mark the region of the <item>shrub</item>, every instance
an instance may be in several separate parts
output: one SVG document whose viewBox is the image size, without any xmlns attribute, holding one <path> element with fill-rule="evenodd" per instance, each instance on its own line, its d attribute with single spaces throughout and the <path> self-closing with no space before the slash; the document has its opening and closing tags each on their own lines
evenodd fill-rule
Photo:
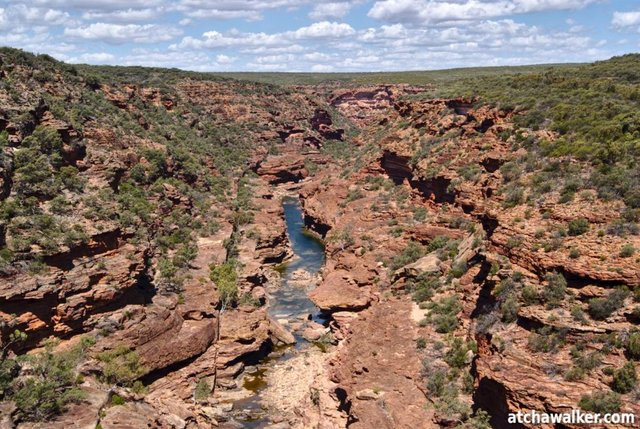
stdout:
<svg viewBox="0 0 640 429">
<path fill-rule="evenodd" d="M 605 298 L 594 298 L 589 301 L 588 312 L 591 317 L 596 320 L 604 320 L 623 305 L 625 299 L 629 296 L 630 292 L 626 288 L 622 287 L 609 292 L 608 296 Z"/>
<path fill-rule="evenodd" d="M 11 389 L 12 393 L 10 397 L 16 404 L 18 418 L 25 420 L 41 421 L 63 412 L 67 404 L 74 402 L 78 402 L 83 399 L 84 395 L 82 391 L 76 387 L 77 377 L 75 368 L 84 356 L 84 349 L 82 345 L 77 346 L 66 352 L 54 354 L 52 350 L 53 343 L 45 345 L 45 352 L 26 357 L 31 367 L 30 375 L 25 378 L 16 378 Z"/>
<path fill-rule="evenodd" d="M 432 298 L 434 290 L 438 288 L 440 284 L 437 276 L 430 276 L 423 274 L 421 274 L 413 280 L 410 280 L 407 284 L 408 290 L 413 291 L 413 297 L 414 301 L 420 303 L 428 300 Z"/>
<path fill-rule="evenodd" d="M 452 265 L 450 272 L 450 275 L 455 278 L 459 278 L 461 277 L 467 272 L 468 268 L 467 263 L 463 261 L 462 261 Z"/>
<path fill-rule="evenodd" d="M 577 381 L 583 379 L 585 374 L 585 371 L 581 368 L 574 366 L 573 366 L 563 374 L 566 381 Z"/>
<path fill-rule="evenodd" d="M 588 220 L 584 218 L 579 218 L 573 220 L 569 222 L 568 227 L 568 234 L 572 236 L 577 236 L 581 235 L 585 233 L 589 230 L 590 225 Z"/>
<path fill-rule="evenodd" d="M 536 304 L 539 300 L 539 296 L 536 288 L 530 285 L 526 285 L 522 288 L 521 295 L 522 299 L 526 305 L 531 305 Z"/>
<path fill-rule="evenodd" d="M 104 381 L 111 384 L 124 385 L 128 385 L 144 374 L 144 369 L 141 364 L 137 352 L 133 351 L 127 346 L 121 345 L 112 350 L 99 353 L 97 359 L 104 363 L 102 372 Z"/>
<path fill-rule="evenodd" d="M 421 350 L 426 348 L 427 343 L 425 338 L 423 337 L 419 337 L 416 341 L 416 345 L 417 349 Z"/>
<path fill-rule="evenodd" d="M 457 336 L 453 341 L 450 348 L 446 353 L 444 357 L 445 362 L 452 368 L 460 369 L 464 367 L 467 363 L 467 356 L 470 351 L 475 353 L 477 347 L 475 343 L 471 342 L 467 343 Z"/>
<path fill-rule="evenodd" d="M 596 368 L 600 365 L 602 361 L 600 353 L 596 352 L 584 353 L 580 347 L 574 346 L 571 351 L 571 355 L 575 366 L 580 369 L 584 371 L 590 371 Z"/>
<path fill-rule="evenodd" d="M 512 208 L 521 204 L 524 200 L 524 192 L 522 188 L 518 186 L 509 186 L 506 191 L 505 196 L 503 203 L 503 207 L 508 208 Z"/>
<path fill-rule="evenodd" d="M 434 370 L 431 374 L 429 374 L 426 387 L 430 394 L 435 397 L 439 397 L 443 394 L 445 387 L 447 383 L 447 372 L 443 369 L 439 368 Z"/>
<path fill-rule="evenodd" d="M 574 320 L 581 323 L 586 323 L 587 321 L 586 317 L 584 312 L 580 306 L 576 305 L 571 308 L 571 314 Z"/>
<path fill-rule="evenodd" d="M 70 387 L 72 380 L 63 378 L 58 373 L 57 380 L 53 380 L 29 378 L 19 386 L 12 398 L 16 405 L 18 415 L 21 419 L 39 421 L 48 419 L 54 415 L 62 413 L 66 405 L 73 402 L 78 402 L 84 397 L 83 393 L 79 389 Z"/>
<path fill-rule="evenodd" d="M 579 407 L 585 411 L 603 414 L 619 412 L 622 405 L 620 396 L 613 392 L 606 392 L 599 391 L 586 395 L 582 396 L 578 404 Z"/>
<path fill-rule="evenodd" d="M 619 253 L 620 257 L 625 258 L 633 256 L 635 252 L 635 249 L 633 245 L 629 244 L 624 244 L 626 245 L 623 245 Z"/>
<path fill-rule="evenodd" d="M 465 422 L 462 427 L 464 429 L 491 429 L 492 427 L 490 422 L 491 418 L 489 414 L 485 411 L 481 409 L 477 409 L 474 415 Z"/>
<path fill-rule="evenodd" d="M 501 316 L 503 322 L 507 323 L 511 323 L 517 320 L 518 315 L 520 307 L 517 300 L 515 296 L 511 295 L 501 303 L 500 308 Z"/>
<path fill-rule="evenodd" d="M 113 394 L 111 398 L 111 404 L 114 406 L 120 406 L 125 404 L 125 399 L 120 396 L 116 394 Z"/>
<path fill-rule="evenodd" d="M 566 329 L 556 330 L 549 326 L 546 326 L 535 332 L 530 335 L 528 342 L 529 347 L 534 351 L 539 352 L 554 352 L 565 343 Z"/>
<path fill-rule="evenodd" d="M 435 327 L 436 332 L 441 333 L 448 333 L 453 331 L 458 327 L 459 323 L 457 315 L 462 309 L 457 296 L 453 295 L 454 296 L 447 297 L 431 303 L 428 308 L 432 310 L 429 316 L 431 322 Z"/>
<path fill-rule="evenodd" d="M 521 236 L 511 236 L 513 237 L 509 237 L 505 244 L 505 247 L 510 250 L 514 249 L 519 248 L 521 247 L 524 240 L 525 239 Z"/>
<path fill-rule="evenodd" d="M 449 241 L 449 238 L 445 236 L 435 236 L 429 243 L 427 247 L 427 252 L 430 252 L 429 253 L 434 251 L 445 247 Z"/>
<path fill-rule="evenodd" d="M 236 265 L 234 261 L 228 261 L 223 264 L 217 266 L 211 265 L 210 268 L 210 279 L 216 284 L 223 306 L 232 305 L 236 305 L 238 298 L 238 289 L 237 282 Z"/>
<path fill-rule="evenodd" d="M 547 281 L 547 285 L 543 292 L 543 298 L 545 302 L 551 305 L 556 305 L 563 300 L 566 292 L 567 283 L 563 275 L 559 273 L 554 272 L 546 273 L 545 280 Z"/>
<path fill-rule="evenodd" d="M 211 393 L 211 388 L 207 382 L 204 378 L 203 378 L 198 381 L 198 382 L 195 387 L 194 392 L 194 398 L 196 401 L 200 401 L 206 399 Z"/>
<path fill-rule="evenodd" d="M 614 391 L 623 394 L 631 392 L 636 386 L 637 382 L 637 376 L 635 366 L 632 362 L 626 362 L 624 366 L 614 372 L 613 377 L 612 386 L 611 386 Z"/>
<path fill-rule="evenodd" d="M 394 257 L 391 263 L 390 268 L 394 271 L 408 264 L 410 264 L 416 261 L 420 258 L 425 255 L 426 251 L 425 247 L 419 243 L 415 241 L 410 241 L 402 252 Z"/>
<path fill-rule="evenodd" d="M 640 360 L 640 332 L 636 331 L 631 333 L 630 333 L 627 339 L 625 346 L 626 351 L 630 358 L 637 360 Z"/>
<path fill-rule="evenodd" d="M 427 211 L 426 208 L 422 207 L 418 207 L 413 210 L 413 217 L 416 222 L 422 222 L 426 219 L 427 215 Z"/>
<path fill-rule="evenodd" d="M 569 257 L 572 259 L 576 259 L 580 257 L 581 255 L 581 254 L 580 250 L 576 248 L 572 248 L 569 253 Z"/>
</svg>

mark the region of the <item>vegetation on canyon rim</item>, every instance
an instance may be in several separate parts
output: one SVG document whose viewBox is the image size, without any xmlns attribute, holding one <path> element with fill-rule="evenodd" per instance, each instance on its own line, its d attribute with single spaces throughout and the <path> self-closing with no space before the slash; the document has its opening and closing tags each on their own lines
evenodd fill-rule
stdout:
<svg viewBox="0 0 640 429">
<path fill-rule="evenodd" d="M 342 168 L 341 178 L 350 178 L 382 152 L 378 143 L 397 134 L 415 140 L 413 153 L 406 157 L 415 181 L 434 179 L 447 167 L 456 166 L 457 177 L 443 184 L 437 223 L 454 236 L 437 234 L 427 240 L 410 237 L 401 251 L 379 258 L 389 277 L 374 280 L 388 288 L 397 271 L 432 254 L 437 269 L 408 278 L 402 288 L 427 314 L 419 325 L 433 329 L 434 338 L 417 338 L 415 345 L 423 361 L 421 374 L 435 410 L 463 427 L 489 428 L 489 415 L 469 404 L 475 390 L 472 363 L 480 348 L 506 349 L 511 339 L 494 335 L 496 326 L 533 325 L 524 343 L 529 352 L 543 356 L 564 355 L 568 364 L 544 369 L 568 382 L 579 382 L 596 373 L 604 375 L 597 391 L 585 392 L 578 405 L 587 411 L 608 412 L 620 410 L 626 398 L 638 396 L 635 362 L 640 359 L 640 331 L 634 328 L 577 338 L 566 326 L 571 322 L 583 327 L 604 323 L 614 315 L 623 322 L 640 320 L 640 309 L 620 315 L 620 309 L 640 300 L 640 289 L 608 281 L 605 291 L 579 296 L 570 290 L 573 279 L 559 263 L 532 281 L 533 275 L 513 269 L 510 258 L 526 250 L 543 255 L 561 253 L 577 263 L 590 251 L 578 240 L 616 238 L 622 243 L 607 258 L 638 263 L 636 247 L 623 241 L 640 233 L 640 55 L 629 55 L 589 65 L 462 70 L 439 72 L 358 75 L 250 75 L 266 83 L 233 80 L 245 75 L 218 76 L 173 70 L 120 67 L 71 66 L 11 49 L 0 49 L 0 149 L 0 269 L 4 274 L 27 273 L 35 277 L 61 261 L 59 256 L 93 244 L 90 237 L 118 229 L 129 244 L 151 243 L 144 263 L 154 266 L 156 291 L 178 294 L 178 306 L 185 301 L 183 285 L 189 279 L 187 273 L 198 254 L 197 241 L 228 226 L 231 232 L 224 242 L 226 257 L 208 266 L 207 279 L 215 284 L 224 308 L 260 302 L 239 287 L 238 241 L 255 232 L 242 230 L 252 224 L 257 213 L 252 203 L 255 174 L 248 166 L 255 153 L 278 155 L 283 141 L 276 138 L 256 144 L 255 135 L 270 132 L 267 120 L 231 120 L 183 96 L 178 88 L 184 80 L 221 82 L 251 102 L 245 111 L 276 111 L 294 92 L 280 84 L 316 84 L 320 93 L 336 85 L 403 82 L 428 85 L 429 90 L 407 95 L 397 103 L 466 96 L 471 107 L 495 107 L 512 123 L 497 135 L 512 157 L 494 169 L 479 165 L 479 160 L 450 155 L 451 143 L 463 138 L 461 122 L 426 133 L 426 125 L 406 114 L 390 125 L 377 125 L 370 131 L 359 130 L 338 112 L 318 102 L 346 127 L 347 140 L 325 139 L 320 152 Z M 144 393 L 140 378 L 147 373 L 137 352 L 126 345 L 93 352 L 94 342 L 117 331 L 105 322 L 96 337 L 83 337 L 80 344 L 67 351 L 53 353 L 54 343 L 45 343 L 43 351 L 15 356 L 3 353 L 0 363 L 0 399 L 13 399 L 20 420 L 44 420 L 62 412 L 70 404 L 82 400 L 80 364 L 90 357 L 99 364 L 98 382 Z M 479 253 L 486 245 L 485 233 L 463 213 L 448 215 L 449 197 L 465 186 L 487 180 L 489 169 L 499 181 L 500 209 L 514 214 L 514 233 L 502 243 L 505 255 L 494 260 L 465 260 L 465 252 Z M 406 238 L 407 226 L 425 224 L 433 211 L 413 205 L 409 192 L 389 179 L 371 174 L 351 186 L 339 205 L 340 211 L 376 192 L 371 212 L 383 213 L 393 206 L 407 207 L 409 218 L 389 220 L 384 227 L 389 237 Z M 459 289 L 471 267 L 491 285 L 476 311 L 472 339 L 455 335 L 466 325 L 459 315 L 466 304 Z M 346 227 L 329 231 L 325 240 L 337 251 L 355 250 L 361 255 L 373 249 L 373 239 Z M 566 208 L 577 202 L 615 205 L 621 216 L 610 222 L 581 213 L 559 216 L 546 207 L 551 204 Z M 90 156 L 106 166 L 99 180 L 82 174 L 86 152 L 84 132 L 100 142 Z M 29 348 L 15 317 L 2 324 L 3 337 L 19 354 Z M 557 221 L 526 236 L 524 223 L 533 217 Z M 203 377 L 194 387 L 195 400 L 205 400 L 212 388 Z M 125 147 L 132 152 L 127 164 L 117 164 L 109 154 Z M 438 121 L 457 114 L 453 104 L 440 111 Z M 304 165 L 310 175 L 324 167 L 305 158 Z M 469 133 L 482 149 L 482 124 Z M 96 125 L 113 133 L 105 137 L 95 132 Z M 112 405 L 124 404 L 124 398 L 113 395 Z M 535 319 L 541 310 L 548 317 L 542 324 Z M 625 361 L 615 366 L 608 363 L 614 356 Z M 108 276 L 108 265 L 99 269 Z"/>
</svg>

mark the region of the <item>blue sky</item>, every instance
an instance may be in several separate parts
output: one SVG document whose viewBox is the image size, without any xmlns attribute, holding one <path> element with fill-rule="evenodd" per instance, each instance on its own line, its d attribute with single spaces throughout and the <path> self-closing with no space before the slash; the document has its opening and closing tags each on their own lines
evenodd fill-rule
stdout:
<svg viewBox="0 0 640 429">
<path fill-rule="evenodd" d="M 80 63 L 161 66 L 203 71 L 367 71 L 440 69 L 455 67 L 591 61 L 640 50 L 640 0 L 277 0 L 0 0 L 0 44 L 51 55 L 67 62 Z"/>
</svg>

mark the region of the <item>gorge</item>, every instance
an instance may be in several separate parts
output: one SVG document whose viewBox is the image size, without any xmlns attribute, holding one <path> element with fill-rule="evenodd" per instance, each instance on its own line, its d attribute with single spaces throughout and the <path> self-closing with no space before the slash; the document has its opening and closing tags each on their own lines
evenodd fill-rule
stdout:
<svg viewBox="0 0 640 429">
<path fill-rule="evenodd" d="M 640 56 L 630 55 L 572 67 L 532 66 L 500 73 L 442 79 L 440 74 L 334 75 L 280 85 L 177 70 L 70 65 L 5 47 L 0 50 L 0 340 L 0 428 L 407 428 L 508 428 L 508 413 L 530 410 L 553 413 L 573 410 L 640 414 L 636 371 L 640 354 L 640 211 L 638 163 Z"/>
</svg>

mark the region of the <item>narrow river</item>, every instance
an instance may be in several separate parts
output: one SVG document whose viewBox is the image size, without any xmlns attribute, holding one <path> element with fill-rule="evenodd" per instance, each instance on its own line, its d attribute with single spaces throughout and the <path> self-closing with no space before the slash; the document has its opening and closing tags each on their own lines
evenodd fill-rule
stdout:
<svg viewBox="0 0 640 429">
<path fill-rule="evenodd" d="M 279 288 L 270 292 L 268 312 L 273 319 L 280 321 L 293 333 L 296 340 L 295 346 L 279 347 L 254 367 L 248 367 L 243 380 L 243 387 L 255 393 L 249 398 L 238 401 L 233 405 L 237 412 L 241 410 L 243 417 L 239 419 L 244 428 L 261 428 L 269 423 L 270 412 L 262 401 L 261 394 L 267 387 L 268 371 L 276 365 L 297 355 L 313 345 L 300 335 L 300 330 L 292 329 L 296 326 L 302 326 L 305 320 L 312 320 L 321 323 L 326 322 L 321 317 L 319 310 L 307 296 L 313 282 L 300 281 L 301 269 L 315 277 L 325 263 L 324 246 L 317 238 L 307 232 L 305 228 L 300 203 L 297 198 L 284 197 L 283 206 L 288 238 L 294 254 L 290 261 L 280 267 L 282 281 Z"/>
</svg>

